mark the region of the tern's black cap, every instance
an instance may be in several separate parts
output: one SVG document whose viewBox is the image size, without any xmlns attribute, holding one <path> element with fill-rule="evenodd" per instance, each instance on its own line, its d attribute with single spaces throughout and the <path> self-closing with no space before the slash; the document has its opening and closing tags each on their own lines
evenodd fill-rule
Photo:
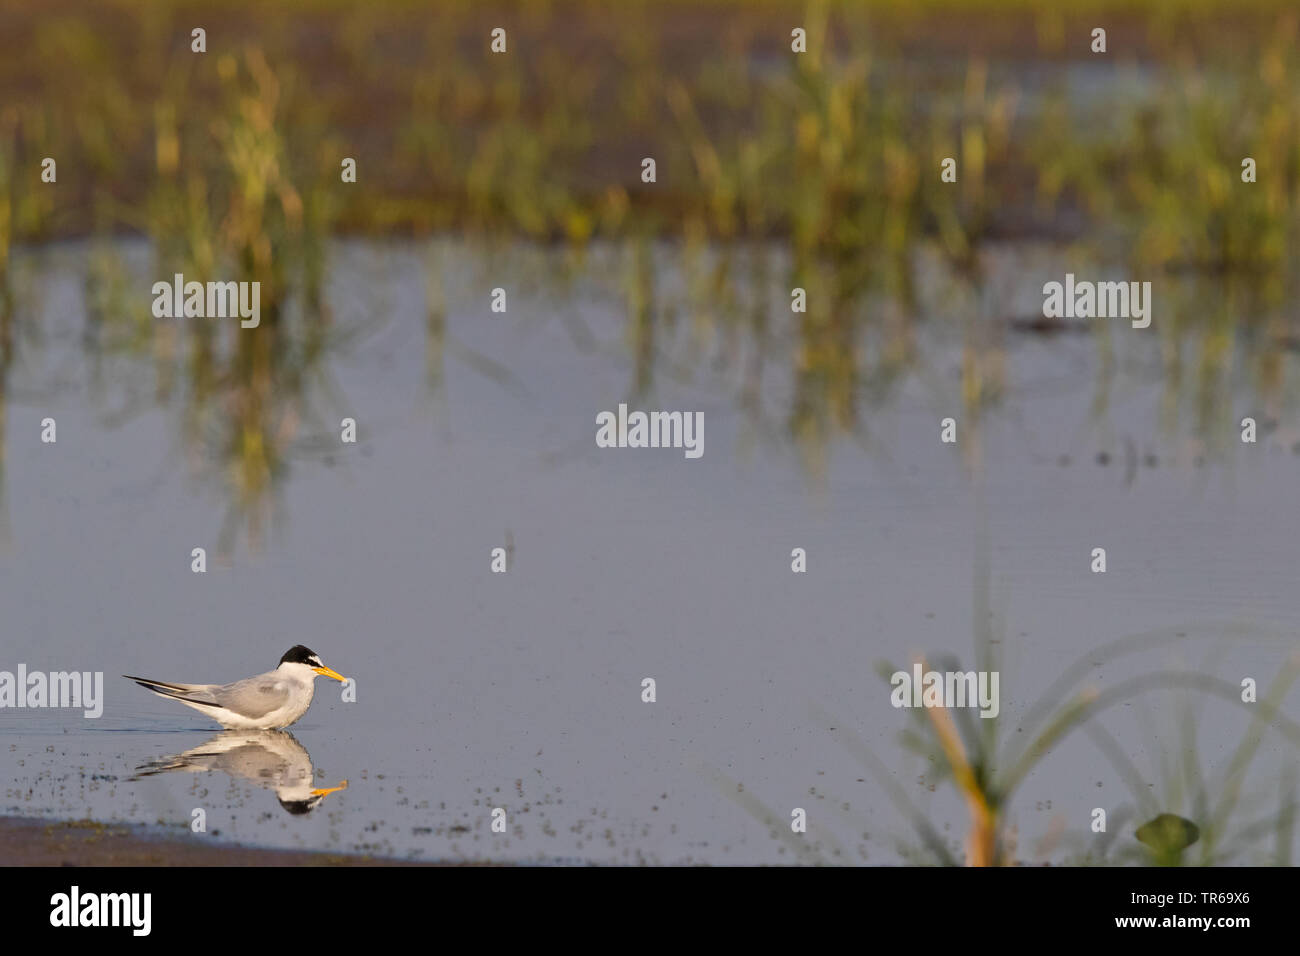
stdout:
<svg viewBox="0 0 1300 956">
<path fill-rule="evenodd" d="M 302 800 L 288 800 L 280 799 L 279 801 L 283 809 L 293 815 L 300 815 L 308 813 L 314 809 L 321 801 L 322 797 L 313 797 L 313 798 Z"/>
<path fill-rule="evenodd" d="M 295 645 L 281 657 L 280 663 L 299 663 L 312 665 L 320 661 L 320 657 L 304 645 Z"/>
</svg>

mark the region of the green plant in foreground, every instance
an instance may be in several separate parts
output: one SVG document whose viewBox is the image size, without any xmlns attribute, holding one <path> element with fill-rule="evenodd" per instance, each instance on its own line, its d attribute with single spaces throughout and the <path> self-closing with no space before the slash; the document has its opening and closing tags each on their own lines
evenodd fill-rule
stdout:
<svg viewBox="0 0 1300 956">
<path fill-rule="evenodd" d="M 1032 734 L 1028 746 L 997 742 L 1002 716 L 979 721 L 986 726 L 977 728 L 968 709 L 927 708 L 915 716 L 918 723 L 904 736 L 907 745 L 937 761 L 940 779 L 950 778 L 968 807 L 969 819 L 965 862 L 978 866 L 1014 863 L 1014 846 L 1008 838 L 1006 816 L 1015 792 L 1035 766 L 1068 734 L 1083 727 L 1095 741 L 1107 741 L 1100 747 L 1139 799 L 1139 805 L 1148 806 L 1153 802 L 1141 778 L 1122 751 L 1097 723 L 1098 715 L 1111 706 L 1152 691 L 1173 688 L 1196 691 L 1252 708 L 1252 724 L 1230 759 L 1218 799 L 1211 801 L 1202 784 L 1196 822 L 1164 811 L 1137 829 L 1137 840 L 1148 848 L 1152 862 L 1169 864 L 1181 862 L 1185 850 L 1200 839 L 1203 863 L 1220 862 L 1220 844 L 1238 801 L 1244 775 L 1269 726 L 1277 730 L 1294 744 L 1300 744 L 1300 727 L 1278 712 L 1282 700 L 1300 672 L 1300 656 L 1292 656 L 1279 672 L 1264 698 L 1257 704 L 1243 704 L 1236 686 L 1207 674 L 1165 670 L 1139 674 L 1101 692 L 1086 686 L 1074 689 L 1083 672 L 1098 660 L 1107 661 L 1158 645 L 1185 639 L 1186 630 L 1162 630 L 1115 640 L 1098 651 L 1083 656 L 1035 702 L 1016 729 Z M 932 833 L 921 833 L 933 849 Z M 1285 803 L 1277 821 L 1285 820 Z"/>
<path fill-rule="evenodd" d="M 1138 840 L 1149 848 L 1157 861 L 1163 864 L 1175 864 L 1180 861 L 1183 850 L 1198 840 L 1200 833 L 1199 828 L 1191 821 L 1172 813 L 1162 813 L 1138 828 L 1135 835 Z"/>
<path fill-rule="evenodd" d="M 1187 641 L 1188 627 L 1169 627 L 1119 638 L 1079 657 L 1028 707 L 1004 742 L 1007 716 L 976 717 L 970 708 L 925 707 L 909 710 L 911 725 L 902 732 L 902 744 L 934 764 L 933 785 L 950 780 L 967 807 L 968 819 L 964 862 L 975 867 L 1017 863 L 1014 829 L 1007 822 L 1013 798 L 1029 774 L 1071 732 L 1084 728 L 1133 792 L 1139 806 L 1155 817 L 1136 828 L 1137 847 L 1129 848 L 1130 859 L 1168 865 L 1181 864 L 1189 847 L 1198 847 L 1202 864 L 1221 862 L 1230 854 L 1221 848 L 1239 801 L 1244 777 L 1269 728 L 1300 748 L 1300 726 L 1279 711 L 1283 700 L 1300 673 L 1300 653 L 1290 655 L 1259 703 L 1243 703 L 1238 686 L 1210 675 L 1188 671 L 1163 670 L 1140 673 L 1102 691 L 1082 683 L 1093 668 L 1139 652 Z M 1251 725 L 1229 760 L 1214 800 L 1195 763 L 1194 720 L 1180 721 L 1189 736 L 1184 740 L 1185 776 L 1196 781 L 1193 820 L 1170 812 L 1149 791 L 1142 775 L 1097 719 L 1108 708 L 1159 690 L 1197 691 L 1197 700 L 1214 696 L 1250 709 Z M 839 730 L 841 742 L 871 773 L 896 808 L 908 819 L 930 857 L 943 865 L 959 864 L 942 835 L 917 807 L 888 769 L 847 725 L 815 707 L 816 716 Z M 772 811 L 740 785 L 717 773 L 725 794 L 762 821 L 806 862 L 832 862 L 785 827 Z M 990 608 L 987 559 L 976 560 L 976 661 L 979 670 L 999 669 Z M 1270 831 L 1277 835 L 1276 862 L 1289 858 L 1294 799 L 1285 795 L 1276 816 L 1238 829 L 1232 836 L 1241 846 Z M 935 670 L 960 670 L 955 661 L 937 660 Z M 883 662 L 878 671 L 887 683 L 896 669 Z M 1243 626 L 1228 624 L 1228 633 L 1247 631 Z M 834 857 L 844 858 L 843 849 L 827 838 L 835 847 Z M 1171 792 L 1164 799 L 1177 803 Z"/>
</svg>

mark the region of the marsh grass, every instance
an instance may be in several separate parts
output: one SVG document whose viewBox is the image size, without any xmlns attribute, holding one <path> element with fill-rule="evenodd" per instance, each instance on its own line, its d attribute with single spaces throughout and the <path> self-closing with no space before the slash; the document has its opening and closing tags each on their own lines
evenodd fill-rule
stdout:
<svg viewBox="0 0 1300 956">
<path fill-rule="evenodd" d="M 1300 672 L 1300 655 L 1291 655 L 1280 668 L 1256 704 L 1242 704 L 1240 686 L 1195 672 L 1166 673 L 1162 683 L 1175 691 L 1160 698 L 1172 698 L 1172 707 L 1162 711 L 1177 714 L 1177 725 L 1163 729 L 1179 741 L 1176 747 L 1149 747 L 1159 758 L 1147 785 L 1144 776 L 1099 721 L 1090 721 L 1085 730 L 1115 768 L 1133 796 L 1136 822 L 1172 811 L 1195 823 L 1200 835 L 1189 847 L 1122 845 L 1118 859 L 1163 865 L 1219 865 L 1242 862 L 1270 865 L 1290 865 L 1295 808 L 1294 765 L 1288 770 L 1279 766 L 1277 798 L 1271 806 L 1269 794 L 1246 790 L 1246 781 L 1257 779 L 1250 770 L 1269 731 L 1300 747 L 1300 727 L 1280 712 L 1281 705 Z M 1251 717 L 1236 746 L 1215 768 L 1204 767 L 1198 740 L 1205 704 L 1212 696 L 1246 708 Z M 1099 857 L 1085 851 L 1080 858 L 1086 862 Z M 1143 722 L 1149 727 L 1158 726 L 1154 716 Z"/>
<path fill-rule="evenodd" d="M 836 431 L 857 429 L 856 399 L 864 388 L 909 362 L 917 313 L 915 250 L 928 243 L 979 287 L 982 245 L 992 236 L 1041 235 L 1087 216 L 1092 232 L 1118 244 L 1137 268 L 1282 269 L 1293 258 L 1298 184 L 1296 17 L 1264 3 L 1239 28 L 1268 39 L 1259 62 L 1223 61 L 1190 42 L 1218 25 L 1214 9 L 1191 5 L 1149 17 L 1140 9 L 1121 22 L 1142 36 L 1156 90 L 1093 102 L 1090 112 L 1120 111 L 1115 136 L 1079 120 L 1078 94 L 1063 86 L 1043 106 L 1025 108 L 1037 86 L 1000 67 L 1038 57 L 1059 64 L 1065 22 L 1014 3 L 989 4 L 989 14 L 1033 27 L 1037 50 L 1008 50 L 966 5 L 924 4 L 917 10 L 941 49 L 956 35 L 971 52 L 936 71 L 898 54 L 915 24 L 883 4 L 810 3 L 707 7 L 685 19 L 699 30 L 672 36 L 651 8 L 631 3 L 615 14 L 594 6 L 561 38 L 543 7 L 520 6 L 512 56 L 492 57 L 475 37 L 492 16 L 470 4 L 445 4 L 436 27 L 420 23 L 406 3 L 377 3 L 349 12 L 328 3 L 304 3 L 291 22 L 236 3 L 230 10 L 233 33 L 206 57 L 162 39 L 176 29 L 178 6 L 122 2 L 108 25 L 100 12 L 65 9 L 29 22 L 17 7 L 9 82 L 34 81 L 11 98 L 0 134 L 22 164 L 56 150 L 82 204 L 26 183 L 16 193 L 11 240 L 29 242 L 68 231 L 142 231 L 154 238 L 161 259 L 205 272 L 235 263 L 278 305 L 292 290 L 291 273 L 314 316 L 324 317 L 325 238 L 340 231 L 386 234 L 445 230 L 584 245 L 595 237 L 638 244 L 667 237 L 725 245 L 774 236 L 787 237 L 794 255 L 790 284 L 808 286 L 813 305 L 803 318 L 789 429 L 810 450 Z M 772 17 L 806 25 L 810 51 L 796 57 L 771 30 Z M 881 363 L 866 365 L 861 335 L 874 326 L 888 332 Z M 1246 151 L 1260 161 L 1261 181 L 1246 190 L 1235 180 Z M 661 181 L 649 187 L 636 176 L 641 155 L 658 157 Z M 160 62 L 138 63 L 133 36 L 166 52 Z M 358 184 L 340 187 L 339 158 L 358 158 Z M 958 183 L 938 182 L 939 161 L 958 160 Z M 733 321 L 721 307 L 695 316 L 703 324 Z M 976 401 L 989 379 L 970 373 L 965 388 Z M 84 79 L 73 84 L 57 64 L 78 62 Z M 635 342 L 644 347 L 654 329 L 640 327 Z"/>
<path fill-rule="evenodd" d="M 1081 730 L 1098 748 L 1133 795 L 1134 805 L 1111 808 L 1106 833 L 1063 841 L 1059 829 L 1044 836 L 1034 855 L 1047 856 L 1059 844 L 1075 847 L 1067 859 L 1077 863 L 1143 863 L 1219 865 L 1256 850 L 1263 839 L 1273 845 L 1255 853 L 1255 861 L 1282 866 L 1288 858 L 1295 809 L 1293 773 L 1280 775 L 1281 799 L 1272 810 L 1249 821 L 1239 821 L 1247 772 L 1269 730 L 1294 747 L 1300 746 L 1300 727 L 1279 709 L 1300 671 L 1300 655 L 1288 658 L 1257 705 L 1243 703 L 1239 686 L 1205 673 L 1165 669 L 1140 672 L 1102 691 L 1082 680 L 1088 671 L 1132 654 L 1187 641 L 1188 628 L 1170 628 L 1121 638 L 1082 656 L 1046 689 L 1012 728 L 1005 717 L 974 718 L 968 709 L 929 708 L 909 714 L 912 725 L 899 736 L 903 747 L 922 756 L 932 768 L 930 784 L 949 783 L 965 804 L 968 816 L 964 858 L 960 862 L 859 736 L 846 732 L 847 747 L 886 789 L 893 803 L 911 821 L 925 852 L 940 864 L 1004 865 L 1021 861 L 1016 827 L 1010 823 L 1015 793 L 1034 768 L 1071 735 Z M 1159 768 L 1154 778 L 1162 783 L 1157 791 L 1105 728 L 1101 719 L 1107 708 L 1173 690 L 1182 704 L 1179 748 L 1153 747 L 1175 763 Z M 1211 778 L 1203 773 L 1196 735 L 1197 715 L 1205 701 L 1216 697 L 1251 713 L 1249 725 L 1227 760 Z M 1184 852 L 1151 850 L 1131 839 L 1133 825 L 1170 809 L 1181 811 L 1200 829 L 1199 841 Z M 962 670 L 957 660 L 922 661 L 923 668 Z M 895 667 L 882 663 L 879 675 L 887 682 Z"/>
<path fill-rule="evenodd" d="M 908 708 L 897 740 L 902 750 L 924 760 L 928 790 L 949 786 L 966 810 L 963 851 L 956 853 L 939 825 L 922 811 L 888 763 L 877 756 L 851 722 L 815 704 L 812 715 L 855 758 L 915 833 L 916 844 L 900 840 L 896 849 L 906 860 L 944 865 L 1000 866 L 1056 857 L 1075 864 L 1222 865 L 1247 857 L 1256 864 L 1289 865 L 1296 811 L 1294 766 L 1279 773 L 1276 802 L 1272 806 L 1244 787 L 1264 739 L 1270 732 L 1300 750 L 1300 725 L 1282 712 L 1282 704 L 1300 673 L 1300 652 L 1287 657 L 1256 704 L 1243 702 L 1241 687 L 1203 670 L 1134 668 L 1129 677 L 1101 690 L 1088 677 L 1100 667 L 1152 651 L 1187 646 L 1198 630 L 1229 640 L 1256 634 L 1254 627 L 1229 621 L 1197 628 L 1181 625 L 1120 637 L 1077 657 L 1013 721 L 1006 713 L 1011 700 L 1003 693 L 999 715 L 983 719 L 970 708 Z M 1133 798 L 1133 804 L 1109 807 L 1106 832 L 1079 834 L 1086 823 L 1055 820 L 1033 847 L 1023 847 L 1014 812 L 1015 796 L 1035 768 L 1078 732 L 1087 737 L 1108 761 Z M 1109 708 L 1131 703 L 1140 707 L 1153 698 L 1173 695 L 1179 712 L 1177 748 L 1153 744 L 1150 750 L 1162 756 L 1152 775 L 1144 774 L 1102 723 Z M 803 863 L 837 864 L 849 861 L 847 851 L 825 823 L 805 837 L 792 833 L 788 822 L 742 784 L 713 768 L 706 768 L 719 791 L 759 821 Z M 1207 773 L 1196 733 L 1204 705 L 1215 698 L 1250 715 L 1245 732 L 1216 772 Z M 976 558 L 973 619 L 976 671 L 999 670 L 1003 640 L 992 601 L 987 557 Z M 1145 819 L 1178 813 L 1200 831 L 1192 846 L 1143 846 L 1133 833 Z M 923 670 L 964 671 L 959 661 L 946 655 L 935 659 L 917 658 Z M 882 661 L 877 668 L 881 695 L 887 695 L 896 665 Z M 844 813 L 846 825 L 861 831 L 867 824 Z"/>
<path fill-rule="evenodd" d="M 951 325 L 964 341 L 958 402 L 968 421 L 1000 402 L 1007 385 L 1001 328 L 1007 307 L 988 286 L 990 244 L 1020 238 L 1067 243 L 1070 252 L 1143 276 L 1208 274 L 1229 292 L 1209 316 L 1184 302 L 1158 322 L 1169 421 L 1185 393 L 1194 396 L 1199 429 L 1212 431 L 1228 375 L 1245 358 L 1265 415 L 1276 418 L 1293 398 L 1294 272 L 1300 214 L 1300 76 L 1296 15 L 1283 4 L 1255 3 L 1228 22 L 1214 5 L 1191 3 L 1108 11 L 1117 52 L 1118 87 L 1081 88 L 1069 71 L 1096 65 L 1068 42 L 1090 5 L 1066 15 L 1018 3 L 920 3 L 904 12 L 882 3 L 703 4 L 663 12 L 642 3 L 543 5 L 442 4 L 436 24 L 399 0 L 347 9 L 325 0 L 300 3 L 290 18 L 235 0 L 210 54 L 190 54 L 183 3 L 123 1 L 90 8 L 56 5 L 45 13 L 5 0 L 0 122 L 0 377 L 12 363 L 23 310 L 9 274 L 10 249 L 63 236 L 141 234 L 151 240 L 158 272 L 261 282 L 264 324 L 254 335 L 153 322 L 102 254 L 86 279 L 100 342 L 154 357 L 159 402 L 183 395 L 182 433 L 196 468 L 210 461 L 251 539 L 261 538 L 308 400 L 304 389 L 335 337 L 326 286 L 331 238 L 343 234 L 399 236 L 453 233 L 469 241 L 525 240 L 561 248 L 576 263 L 594 241 L 626 247 L 624 291 L 633 396 L 651 389 L 680 322 L 699 349 L 749 361 L 738 400 L 758 419 L 760 385 L 779 355 L 792 389 L 778 426 L 815 482 L 824 481 L 837 439 L 871 445 L 866 410 L 914 376 L 938 380 L 917 342 L 925 324 Z M 771 287 L 808 290 L 790 349 L 776 349 Z M 428 383 L 438 389 L 448 333 L 433 275 L 426 323 Z M 920 263 L 937 259 L 975 309 L 927 306 Z M 662 290 L 666 268 L 651 250 L 670 242 L 696 294 L 674 305 Z M 511 54 L 490 55 L 485 33 L 502 11 L 509 11 Z M 59 156 L 59 187 L 40 185 L 36 171 L 42 156 Z M 788 22 L 807 28 L 808 53 L 789 53 Z M 1241 156 L 1257 159 L 1259 182 L 1239 182 Z M 658 183 L 639 182 L 643 156 L 658 159 Z M 341 157 L 357 159 L 358 182 L 340 183 Z M 943 158 L 957 159 L 957 183 L 939 182 Z M 1097 409 L 1105 411 L 1109 382 L 1103 360 Z"/>
</svg>

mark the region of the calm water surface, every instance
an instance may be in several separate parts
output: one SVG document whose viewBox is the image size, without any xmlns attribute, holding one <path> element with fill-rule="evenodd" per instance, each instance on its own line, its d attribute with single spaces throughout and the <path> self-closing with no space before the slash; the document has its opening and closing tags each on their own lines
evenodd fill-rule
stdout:
<svg viewBox="0 0 1300 956">
<path fill-rule="evenodd" d="M 1243 355 L 1206 401 L 1192 378 L 1198 347 L 1187 344 L 1187 381 L 1172 387 L 1163 371 L 1171 317 L 1211 307 L 1193 278 L 1158 283 L 1155 324 L 1142 333 L 1121 322 L 1048 337 L 1016 329 L 1041 307 L 1040 283 L 1074 267 L 1048 250 L 1001 250 L 983 296 L 957 294 L 937 278 L 925 292 L 917 361 L 882 395 L 864 387 L 855 433 L 833 433 L 813 453 L 789 437 L 797 343 L 782 267 L 754 297 L 771 319 L 761 340 L 721 315 L 708 324 L 674 250 L 658 250 L 650 379 L 628 303 L 630 255 L 598 248 L 570 275 L 566 255 L 527 248 L 490 252 L 460 244 L 338 243 L 331 252 L 332 333 L 320 359 L 304 363 L 290 438 L 266 494 L 242 492 L 219 381 L 203 424 L 187 418 L 187 350 L 159 359 L 147 311 L 155 267 L 144 243 L 110 246 L 134 321 L 96 339 L 87 334 L 89 243 L 24 253 L 15 265 L 28 311 L 6 387 L 0 669 L 104 671 L 106 703 L 99 721 L 65 711 L 0 710 L 0 813 L 164 824 L 186 834 L 193 808 L 206 810 L 209 840 L 450 860 L 763 863 L 810 859 L 887 864 L 905 859 L 916 838 L 844 735 L 857 735 L 956 850 L 965 834 L 965 809 L 929 763 L 898 744 L 910 715 L 893 708 L 876 664 L 949 654 L 973 668 L 977 609 L 986 596 L 1001 660 L 1002 732 L 1014 742 L 1018 716 L 1074 661 L 1127 634 L 1185 634 L 1143 652 L 1087 665 L 1084 683 L 1104 691 L 1139 673 L 1176 669 L 1264 687 L 1296 647 L 1300 605 L 1295 579 L 1300 471 L 1288 404 L 1256 446 L 1236 441 L 1241 416 L 1268 418 Z M 222 744 L 216 725 L 117 676 L 224 682 L 270 668 L 299 641 L 357 683 L 355 704 L 327 679 L 292 736 Z M 1109 708 L 1099 719 L 1164 809 L 1193 814 L 1192 798 L 1177 782 L 1190 707 L 1197 716 L 1196 761 L 1211 782 L 1249 728 L 1250 711 L 1210 696 L 1159 690 Z M 1079 730 L 1054 747 L 1015 796 L 1010 814 L 1024 859 L 1062 859 L 1091 847 L 1090 809 L 1133 813 L 1133 794 L 1098 745 Z M 623 401 L 636 408 L 703 411 L 705 454 L 595 448 L 595 415 Z M 1241 825 L 1276 812 L 1279 785 L 1295 764 L 1295 745 L 1270 732 L 1246 773 Z M 973 336 L 996 347 L 1005 376 L 1004 398 L 974 419 L 961 402 L 962 347 Z M 794 806 L 810 813 L 802 852 L 757 816 L 750 798 L 767 806 L 785 831 Z M 195 749 L 187 767 L 141 777 L 137 769 Z M 510 546 L 510 573 L 490 574 L 490 549 Z M 939 419 L 959 420 L 958 446 L 939 443 Z M 359 444 L 338 443 L 341 418 L 357 419 Z M 208 548 L 209 572 L 190 572 L 192 548 Z M 1107 548 L 1108 573 L 1090 573 L 1092 548 Z M 507 809 L 508 833 L 491 833 L 491 807 Z M 57 419 L 58 443 L 40 443 L 40 421 Z M 790 573 L 794 547 L 807 549 L 808 574 Z M 507 314 L 488 309 L 495 286 L 508 291 Z M 642 678 L 657 680 L 657 703 L 641 702 Z M 349 781 L 302 813 L 305 797 Z M 1132 846 L 1132 819 L 1110 837 Z M 863 336 L 867 366 L 883 347 Z"/>
</svg>

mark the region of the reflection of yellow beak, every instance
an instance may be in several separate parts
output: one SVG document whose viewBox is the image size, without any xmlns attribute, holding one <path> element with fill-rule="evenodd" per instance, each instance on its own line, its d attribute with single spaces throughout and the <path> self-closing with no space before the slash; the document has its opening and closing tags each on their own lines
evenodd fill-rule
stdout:
<svg viewBox="0 0 1300 956">
<path fill-rule="evenodd" d="M 338 786 L 330 788 L 314 789 L 311 791 L 313 796 L 323 797 L 334 792 L 345 790 L 348 788 L 348 782 L 345 778 Z"/>
<path fill-rule="evenodd" d="M 342 682 L 348 679 L 328 667 L 322 666 L 323 667 L 313 668 L 314 672 L 320 675 L 329 677 Z"/>
</svg>

